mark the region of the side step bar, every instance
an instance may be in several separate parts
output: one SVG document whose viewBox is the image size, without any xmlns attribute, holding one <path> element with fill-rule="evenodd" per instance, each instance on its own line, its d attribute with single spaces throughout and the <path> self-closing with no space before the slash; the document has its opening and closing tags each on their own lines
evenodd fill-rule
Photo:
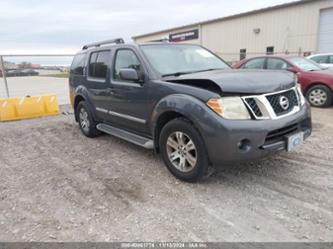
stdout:
<svg viewBox="0 0 333 249">
<path fill-rule="evenodd" d="M 145 148 L 148 149 L 154 149 L 154 144 L 153 140 L 137 135 L 132 133 L 115 127 L 102 123 L 97 125 L 97 129 L 105 133 L 109 134 L 127 141 Z"/>
</svg>

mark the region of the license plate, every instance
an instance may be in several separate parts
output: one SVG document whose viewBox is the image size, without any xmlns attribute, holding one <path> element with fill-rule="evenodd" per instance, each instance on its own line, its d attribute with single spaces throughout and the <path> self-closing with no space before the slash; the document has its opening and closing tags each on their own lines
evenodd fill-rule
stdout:
<svg viewBox="0 0 333 249">
<path fill-rule="evenodd" d="M 287 139 L 287 151 L 292 151 L 296 150 L 299 146 L 303 144 L 304 138 L 304 133 L 302 132 L 289 136 Z"/>
</svg>

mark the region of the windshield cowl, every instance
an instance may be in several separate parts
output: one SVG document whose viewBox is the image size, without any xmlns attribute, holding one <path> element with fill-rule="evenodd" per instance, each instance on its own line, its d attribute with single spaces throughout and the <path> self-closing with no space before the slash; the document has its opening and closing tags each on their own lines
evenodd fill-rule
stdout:
<svg viewBox="0 0 333 249">
<path fill-rule="evenodd" d="M 165 74 L 161 76 L 163 77 L 167 77 L 172 76 L 178 77 L 182 75 L 188 74 L 192 74 L 197 73 L 210 71 L 219 70 L 225 70 L 225 68 L 216 68 L 212 69 L 208 69 L 195 71 L 183 72 L 178 72 L 169 74 Z"/>
</svg>

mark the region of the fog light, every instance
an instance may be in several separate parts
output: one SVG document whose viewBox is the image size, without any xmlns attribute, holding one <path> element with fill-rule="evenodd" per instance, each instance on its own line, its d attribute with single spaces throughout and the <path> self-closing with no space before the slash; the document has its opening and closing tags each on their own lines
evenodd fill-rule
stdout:
<svg viewBox="0 0 333 249">
<path fill-rule="evenodd" d="M 241 140 L 238 144 L 238 147 L 240 151 L 244 152 L 248 152 L 251 148 L 251 144 L 250 140 L 246 139 Z"/>
</svg>

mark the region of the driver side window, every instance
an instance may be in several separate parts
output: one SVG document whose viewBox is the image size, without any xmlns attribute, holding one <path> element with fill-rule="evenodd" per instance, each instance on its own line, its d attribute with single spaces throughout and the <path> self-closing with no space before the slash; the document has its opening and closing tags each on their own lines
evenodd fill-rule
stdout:
<svg viewBox="0 0 333 249">
<path fill-rule="evenodd" d="M 120 77 L 119 73 L 121 69 L 127 69 L 125 68 L 135 69 L 140 75 L 141 67 L 140 62 L 137 57 L 135 53 L 131 50 L 127 49 L 122 49 L 117 51 L 114 67 L 113 74 L 113 78 L 116 80 L 122 81 Z"/>
</svg>

